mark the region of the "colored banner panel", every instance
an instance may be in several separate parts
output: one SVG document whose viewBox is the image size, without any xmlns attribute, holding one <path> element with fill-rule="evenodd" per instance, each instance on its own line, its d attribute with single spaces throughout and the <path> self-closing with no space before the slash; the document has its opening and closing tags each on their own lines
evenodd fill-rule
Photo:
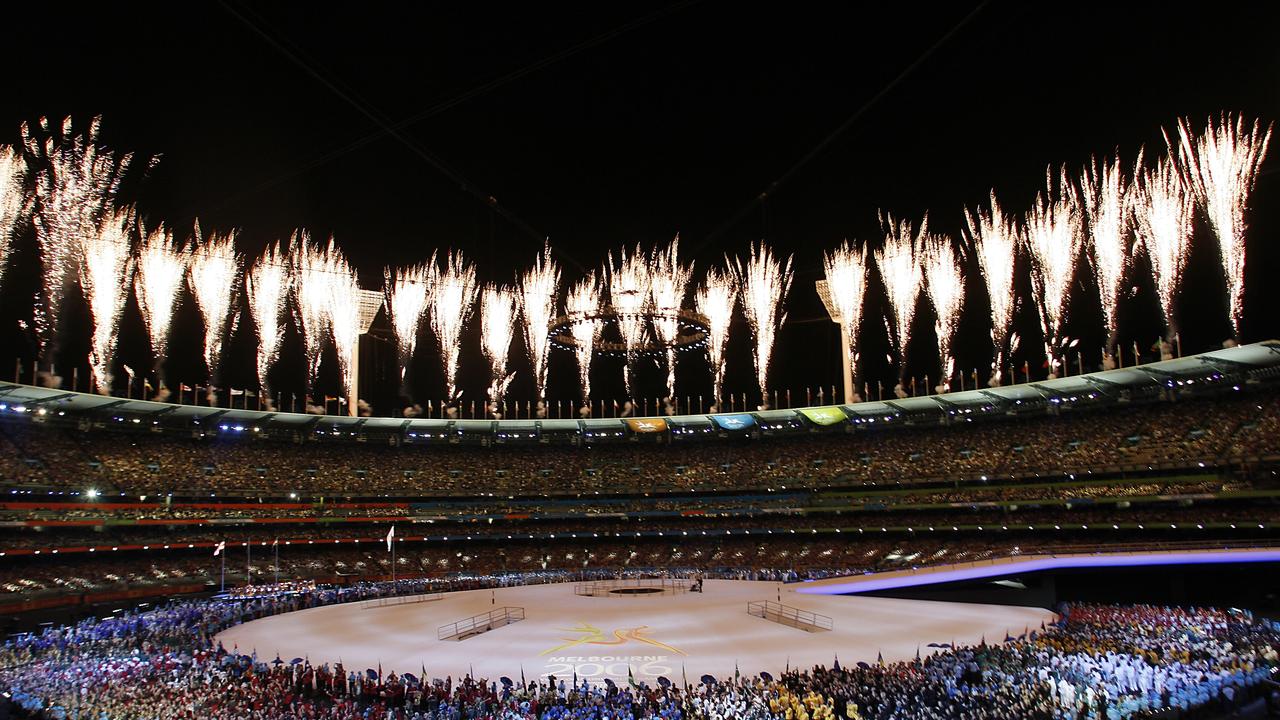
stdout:
<svg viewBox="0 0 1280 720">
<path fill-rule="evenodd" d="M 814 408 L 805 408 L 798 411 L 808 419 L 818 425 L 830 425 L 847 421 L 848 417 L 837 407 L 818 407 Z"/>
<path fill-rule="evenodd" d="M 722 429 L 730 431 L 737 431 L 749 429 L 755 425 L 755 421 L 754 417 L 748 414 L 732 414 L 728 415 L 716 415 L 712 416 L 712 420 Z"/>
<path fill-rule="evenodd" d="M 661 418 L 627 418 L 624 421 L 632 432 L 639 433 L 649 433 L 664 432 L 667 428 L 667 424 L 665 420 Z"/>
</svg>

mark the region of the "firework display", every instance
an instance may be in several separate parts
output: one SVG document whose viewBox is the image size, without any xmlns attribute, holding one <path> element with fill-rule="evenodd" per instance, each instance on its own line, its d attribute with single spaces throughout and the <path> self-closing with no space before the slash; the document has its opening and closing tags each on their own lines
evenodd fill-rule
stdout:
<svg viewBox="0 0 1280 720">
<path fill-rule="evenodd" d="M 577 360 L 581 402 L 589 410 L 591 388 L 590 371 L 594 354 L 594 346 L 599 339 L 603 329 L 603 322 L 596 317 L 601 305 L 601 287 L 594 273 L 586 277 L 571 288 L 566 299 L 566 312 L 574 320 L 570 330 L 575 341 L 575 355 Z"/>
<path fill-rule="evenodd" d="M 928 236 L 922 246 L 923 273 L 926 279 L 925 290 L 934 308 L 936 316 L 935 328 L 938 352 L 941 362 L 941 372 L 938 388 L 945 392 L 949 387 L 955 368 L 955 360 L 951 351 L 963 301 L 964 279 L 961 273 L 960 259 L 955 252 L 951 238 L 939 235 Z"/>
<path fill-rule="evenodd" d="M 511 289 L 490 284 L 485 286 L 481 293 L 481 331 L 482 349 L 490 367 L 490 382 L 488 397 L 493 414 L 500 417 L 503 400 L 515 373 L 507 373 L 508 355 L 515 331 L 517 296 Z"/>
<path fill-rule="evenodd" d="M 1264 131 L 1258 122 L 1246 123 L 1243 117 L 1231 118 L 1225 115 L 1218 120 L 1209 119 L 1205 132 L 1198 135 L 1193 132 L 1188 121 L 1180 120 L 1178 126 L 1178 152 L 1183 171 L 1217 238 L 1222 267 L 1227 279 L 1231 321 L 1235 334 L 1239 335 L 1244 293 L 1245 236 L 1246 226 L 1244 214 L 1249 196 L 1257 179 L 1271 133 L 1269 125 Z"/>
<path fill-rule="evenodd" d="M 654 331 L 660 342 L 667 346 L 666 359 L 667 373 L 666 398 L 676 398 L 675 382 L 676 354 L 675 343 L 680 330 L 679 317 L 692 273 L 692 266 L 681 264 L 678 257 L 678 237 L 665 250 L 655 251 L 652 273 L 650 273 Z"/>
<path fill-rule="evenodd" d="M 331 240 L 327 255 L 327 268 L 331 275 L 328 305 L 329 325 L 336 350 L 342 385 L 342 398 L 348 397 L 356 382 L 352 372 L 358 349 L 359 336 L 362 332 L 360 320 L 360 289 L 356 273 Z"/>
<path fill-rule="evenodd" d="M 233 332 L 235 299 L 241 276 L 241 262 L 235 248 L 235 232 L 223 233 L 212 233 L 205 239 L 197 222 L 195 227 L 194 242 L 188 278 L 197 304 L 204 321 L 205 329 L 203 348 L 211 388 L 216 387 L 224 339 Z"/>
<path fill-rule="evenodd" d="M 42 288 L 34 307 L 34 320 L 40 355 L 46 357 L 55 341 L 61 309 L 71 275 L 79 265 L 83 239 L 96 233 L 118 190 L 121 177 L 132 162 L 132 154 L 116 155 L 98 146 L 101 118 L 94 118 L 84 134 L 74 134 L 72 119 L 66 117 L 59 132 L 52 132 L 46 117 L 39 120 L 39 133 L 45 137 L 42 141 L 25 122 L 20 130 L 27 152 L 36 160 L 34 225 L 42 270 Z"/>
<path fill-rule="evenodd" d="M 1025 219 L 1025 231 L 1026 244 L 1032 259 L 1032 285 L 1041 314 L 1046 354 L 1052 369 L 1057 367 L 1063 343 L 1062 324 L 1072 282 L 1075 276 L 1075 266 L 1083 244 L 1083 235 L 1079 199 L 1063 172 L 1055 189 L 1054 176 L 1047 176 L 1047 189 L 1040 193 Z"/>
<path fill-rule="evenodd" d="M 1092 261 L 1099 289 L 1104 318 L 1108 333 L 1104 354 L 1110 355 L 1118 331 L 1116 320 L 1117 308 L 1124 288 L 1125 274 L 1130 263 L 1129 242 L 1132 215 L 1127 204 L 1131 196 L 1129 185 L 1118 159 L 1100 164 L 1095 160 L 1087 166 L 1080 180 L 1082 206 L 1092 254 Z"/>
<path fill-rule="evenodd" d="M 737 290 L 732 274 L 715 268 L 709 268 L 703 283 L 695 292 L 695 308 L 706 320 L 709 333 L 706 345 L 713 378 L 713 401 L 718 405 L 723 395 L 723 390 L 725 371 L 725 349 L 728 341 L 729 329 L 737 296 Z"/>
<path fill-rule="evenodd" d="M 1016 258 L 1022 232 L 1015 220 L 1005 215 L 993 192 L 990 198 L 990 211 L 966 212 L 967 226 L 990 303 L 991 335 L 995 351 L 990 382 L 995 386 L 1001 382 L 1005 353 L 1012 353 L 1014 343 L 1011 337 L 1012 318 L 1016 299 L 1014 287 Z"/>
<path fill-rule="evenodd" d="M 872 253 L 887 292 L 891 314 L 892 336 L 900 368 L 900 375 L 905 373 L 905 356 L 923 275 L 917 252 L 927 232 L 928 218 L 922 220 L 918 232 L 913 233 L 911 222 L 902 221 L 895 224 L 891 216 L 882 216 L 881 221 L 885 234 L 884 242 L 881 248 Z"/>
<path fill-rule="evenodd" d="M 403 392 L 408 368 L 416 347 L 418 332 L 431 301 L 431 295 L 437 283 L 434 254 L 427 263 L 406 268 L 385 268 L 384 273 L 384 301 L 396 340 L 399 373 Z"/>
<path fill-rule="evenodd" d="M 787 317 L 782 309 L 792 281 L 791 256 L 784 261 L 776 258 L 768 247 L 762 243 L 752 245 L 749 256 L 745 260 L 739 259 L 732 265 L 736 284 L 741 294 L 744 313 L 751 328 L 755 339 L 754 359 L 758 389 L 762 398 L 762 405 L 768 406 L 767 378 L 777 331 Z"/>
<path fill-rule="evenodd" d="M 1178 335 L 1177 305 L 1193 243 L 1215 242 L 1227 286 L 1232 330 L 1238 337 L 1243 313 L 1246 212 L 1270 139 L 1271 126 L 1232 115 L 1210 118 L 1202 131 L 1181 119 L 1158 157 L 1139 151 L 1130 171 L 1120 155 L 1092 160 L 1078 171 L 1054 170 L 1026 213 L 1008 213 L 991 193 L 989 206 L 964 211 L 964 243 L 930 232 L 928 215 L 917 225 L 881 214 L 882 239 L 848 242 L 822 255 L 829 311 L 843 325 L 850 371 L 858 365 L 859 334 L 883 323 L 898 371 L 901 396 L 914 318 L 922 291 L 935 312 L 940 391 L 955 377 L 957 336 L 970 260 L 986 291 L 994 356 L 989 384 L 998 385 L 1010 355 L 1039 352 L 1018 346 L 1019 302 L 1030 301 L 1036 310 L 1051 375 L 1059 373 L 1069 348 L 1084 371 L 1074 312 L 1094 281 L 1107 337 L 1101 349 L 1103 367 L 1117 359 L 1120 313 L 1145 253 L 1170 339 Z M 220 376 L 224 344 L 236 331 L 240 283 L 257 330 L 256 373 L 260 396 L 271 406 L 267 375 L 281 356 L 290 306 L 304 346 L 308 408 L 318 376 L 324 345 L 333 340 L 343 394 L 358 403 L 354 362 L 360 335 L 375 311 L 355 271 L 334 242 L 315 244 L 304 229 L 294 233 L 287 245 L 273 244 L 247 269 L 242 267 L 236 231 L 203 233 L 198 222 L 189 249 L 164 226 L 140 227 L 135 209 L 116 207 L 120 183 L 133 158 L 101 149 L 96 118 L 84 132 L 74 133 L 70 121 L 22 128 L 23 148 L 0 147 L 0 274 L 5 270 L 15 243 L 31 230 L 40 271 L 31 324 L 38 362 L 49 365 L 57 348 L 57 325 L 68 289 L 80 288 L 90 317 L 88 363 L 93 389 L 108 394 L 129 292 L 135 293 L 162 400 L 168 393 L 163 375 L 183 284 L 188 283 L 204 326 L 202 347 L 211 403 Z M 465 406 L 457 380 L 471 313 L 480 299 L 480 346 L 491 373 L 486 400 L 499 415 L 513 376 L 511 342 L 520 331 L 527 351 L 535 398 L 523 405 L 529 417 L 547 417 L 552 346 L 575 354 L 583 416 L 591 414 L 591 365 L 596 354 L 623 355 L 627 415 L 659 394 L 636 386 L 635 363 L 642 356 L 664 365 L 667 413 L 675 406 L 677 351 L 706 347 L 715 408 L 723 398 L 729 331 L 739 299 L 753 338 L 752 358 L 762 407 L 770 406 L 769 371 L 792 280 L 792 257 L 780 258 L 761 242 L 723 269 L 707 268 L 701 285 L 689 290 L 696 266 L 680 259 L 678 238 L 648 251 L 638 245 L 610 253 L 604 269 L 569 285 L 558 317 L 562 272 L 545 242 L 532 267 L 516 273 L 513 287 L 480 283 L 480 270 L 459 252 L 438 250 L 423 264 L 384 268 L 383 306 L 394 336 L 402 394 L 421 325 L 427 320 L 440 346 L 446 396 L 440 406 L 454 416 Z M 873 261 L 883 282 L 885 316 L 867 324 L 869 273 Z M 40 372 L 41 382 L 62 383 L 52 372 Z M 1029 279 L 1030 296 L 1018 296 Z"/>
<path fill-rule="evenodd" d="M 619 331 L 626 346 L 626 361 L 624 365 L 624 383 L 628 397 L 633 395 L 633 372 L 632 365 L 636 351 L 644 344 L 648 328 L 646 320 L 651 304 L 651 268 L 648 258 L 638 246 L 632 254 L 624 248 L 620 251 L 618 262 L 613 264 L 609 277 L 609 292 Z"/>
<path fill-rule="evenodd" d="M 4 280 L 4 273 L 12 243 L 26 209 L 25 183 L 27 170 L 25 161 L 15 149 L 7 146 L 0 146 L 0 281 Z"/>
<path fill-rule="evenodd" d="M 268 372 L 279 356 L 284 333 L 283 322 L 286 316 L 287 304 L 292 278 L 286 257 L 280 244 L 276 243 L 269 246 L 253 265 L 246 278 L 246 289 L 250 312 L 258 333 L 256 368 L 259 393 L 268 408 L 272 408 Z"/>
<path fill-rule="evenodd" d="M 450 402 L 458 399 L 457 375 L 461 343 L 461 333 L 472 312 L 477 295 L 476 268 L 465 260 L 461 252 L 447 254 L 444 268 L 438 272 L 436 289 L 431 297 L 430 323 L 440 344 L 446 384 L 446 397 Z"/>
<path fill-rule="evenodd" d="M 94 386 L 99 394 L 110 394 L 113 380 L 112 366 L 118 338 L 118 326 L 132 280 L 134 260 L 130 252 L 130 237 L 134 227 L 134 216 L 131 210 L 120 210 L 111 213 L 100 222 L 97 232 L 83 237 L 80 257 L 79 280 L 87 301 L 93 322 L 93 328 L 89 362 Z"/>
<path fill-rule="evenodd" d="M 157 393 L 167 393 L 162 371 L 163 363 L 168 354 L 168 338 L 180 292 L 189 267 L 190 256 L 175 240 L 172 233 L 162 225 L 144 234 L 136 262 L 135 292 L 154 355 L 154 368 L 157 378 Z"/>
<path fill-rule="evenodd" d="M 1140 176 L 1134 186 L 1131 205 L 1136 236 L 1149 257 L 1155 286 L 1171 338 L 1177 331 L 1174 302 L 1185 269 L 1191 241 L 1194 199 L 1182 175 L 1171 158 L 1161 159 L 1156 167 Z"/>
<path fill-rule="evenodd" d="M 525 343 L 532 367 L 536 394 L 541 408 L 546 398 L 546 379 L 549 355 L 551 345 L 547 330 L 555 316 L 556 300 L 560 283 L 560 269 L 551 256 L 550 246 L 545 244 L 542 254 L 536 259 L 534 267 L 525 272 L 519 279 L 518 299 L 523 320 L 522 326 Z"/>
</svg>

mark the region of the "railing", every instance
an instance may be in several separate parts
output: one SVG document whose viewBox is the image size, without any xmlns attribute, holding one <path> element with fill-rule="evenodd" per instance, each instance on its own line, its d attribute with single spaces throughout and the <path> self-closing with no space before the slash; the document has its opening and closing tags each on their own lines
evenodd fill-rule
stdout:
<svg viewBox="0 0 1280 720">
<path fill-rule="evenodd" d="M 520 621 L 525 619 L 525 609 L 521 607 L 502 607 L 489 612 L 473 616 L 438 628 L 438 640 L 454 639 L 460 641 L 479 634 Z"/>
<path fill-rule="evenodd" d="M 747 603 L 747 611 L 750 615 L 811 632 L 833 630 L 833 619 L 827 616 L 771 601 L 754 601 Z"/>
<path fill-rule="evenodd" d="M 425 594 L 396 595 L 378 598 L 365 602 L 362 608 L 367 609 L 435 601 L 443 599 L 444 595 L 441 593 L 429 593 Z"/>
<path fill-rule="evenodd" d="M 639 596 L 654 594 L 669 595 L 687 593 L 693 581 L 681 578 L 630 578 L 592 581 L 577 583 L 574 588 L 575 594 L 581 596 L 610 596 L 614 597 Z"/>
</svg>

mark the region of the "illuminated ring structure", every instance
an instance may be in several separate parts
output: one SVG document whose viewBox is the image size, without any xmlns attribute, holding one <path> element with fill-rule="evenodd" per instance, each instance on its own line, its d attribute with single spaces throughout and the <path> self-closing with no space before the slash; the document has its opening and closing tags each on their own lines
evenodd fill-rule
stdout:
<svg viewBox="0 0 1280 720">
<path fill-rule="evenodd" d="M 592 314 L 562 315 L 554 320 L 549 330 L 549 338 L 553 347 L 573 351 L 578 348 L 578 342 L 572 333 L 573 326 L 581 323 L 597 321 L 607 325 L 616 325 L 622 319 L 640 318 L 648 330 L 645 334 L 646 340 L 641 346 L 629 348 L 622 342 L 598 338 L 593 343 L 594 354 L 605 356 L 628 357 L 665 355 L 668 350 L 689 351 L 704 347 L 709 333 L 708 322 L 705 317 L 692 311 L 682 309 L 675 313 L 652 309 L 633 312 L 621 312 L 607 306 Z M 664 342 L 653 329 L 653 322 L 661 320 L 669 320 L 674 318 L 678 323 L 678 330 L 669 342 Z"/>
</svg>

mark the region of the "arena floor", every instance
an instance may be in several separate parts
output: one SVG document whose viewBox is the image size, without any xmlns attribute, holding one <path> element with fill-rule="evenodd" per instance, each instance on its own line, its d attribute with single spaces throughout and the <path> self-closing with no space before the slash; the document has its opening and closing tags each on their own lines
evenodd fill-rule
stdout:
<svg viewBox="0 0 1280 720">
<path fill-rule="evenodd" d="M 225 646 L 246 653 L 255 650 L 262 659 L 304 657 L 315 663 L 342 661 L 348 670 L 382 667 L 386 671 L 419 673 L 422 667 L 432 677 L 470 673 L 493 680 L 505 674 L 518 681 L 521 668 L 529 679 L 549 673 L 570 680 L 574 672 L 587 680 L 625 682 L 629 667 L 637 679 L 652 681 L 661 674 L 679 683 L 683 665 L 693 683 L 704 673 L 731 678 L 737 666 L 745 674 L 832 663 L 838 653 L 840 663 L 875 662 L 878 652 L 888 661 L 911 658 L 918 651 L 929 654 L 928 643 L 999 641 L 1053 617 L 1044 609 L 862 597 L 801 595 L 778 583 L 708 580 L 703 593 L 630 597 L 591 597 L 575 595 L 572 583 L 450 593 L 432 601 L 378 607 L 376 601 L 322 607 L 256 620 L 224 631 L 218 637 Z M 502 606 L 524 607 L 526 619 L 461 641 L 437 639 L 437 627 Z M 808 632 L 747 614 L 748 601 L 777 600 L 779 591 L 784 604 L 832 617 L 832 631 Z"/>
</svg>

